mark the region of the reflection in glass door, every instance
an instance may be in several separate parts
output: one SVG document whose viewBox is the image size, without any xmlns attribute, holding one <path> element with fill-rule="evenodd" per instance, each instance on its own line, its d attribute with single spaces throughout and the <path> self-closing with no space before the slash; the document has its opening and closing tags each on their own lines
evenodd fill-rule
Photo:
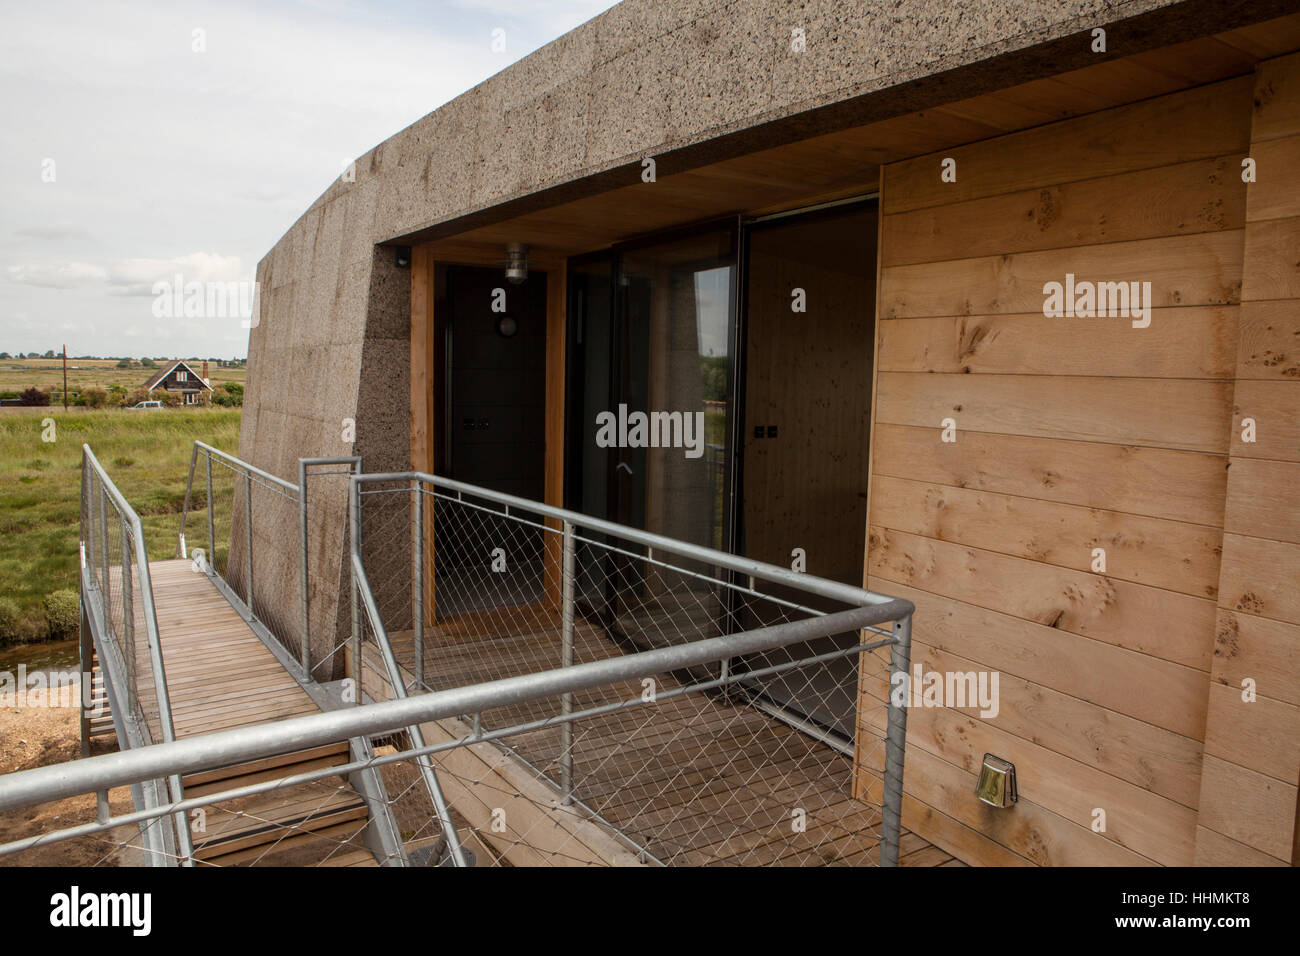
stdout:
<svg viewBox="0 0 1300 956">
<path fill-rule="evenodd" d="M 731 222 L 663 240 L 631 245 L 571 263 L 569 273 L 568 409 L 566 502 L 575 510 L 695 544 L 725 549 L 729 539 L 729 444 L 735 311 L 736 229 Z M 644 560 L 595 548 L 579 548 L 583 601 L 623 637 L 646 633 L 638 621 L 656 601 L 656 590 L 666 587 L 662 575 L 648 574 Z M 716 617 L 720 609 L 712 595 L 678 596 L 691 615 Z M 685 635 L 690 621 L 674 624 Z"/>
</svg>

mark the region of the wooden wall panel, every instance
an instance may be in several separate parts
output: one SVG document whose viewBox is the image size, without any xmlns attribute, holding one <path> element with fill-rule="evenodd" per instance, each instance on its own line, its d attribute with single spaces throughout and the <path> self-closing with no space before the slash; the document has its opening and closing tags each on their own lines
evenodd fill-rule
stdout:
<svg viewBox="0 0 1300 956">
<path fill-rule="evenodd" d="M 872 518 L 884 527 L 1081 571 L 1089 571 L 1094 561 L 1093 548 L 1105 548 L 1109 576 L 1199 597 L 1217 597 L 1221 530 L 1212 527 L 1032 499 L 882 476 L 879 480 L 880 504 Z"/>
<path fill-rule="evenodd" d="M 1228 502 L 1228 458 L 1235 422 L 1248 203 L 1239 163 L 1249 150 L 1254 77 L 1242 77 L 894 164 L 883 168 L 880 310 L 868 564 L 870 587 L 915 602 L 914 658 L 926 671 L 997 671 L 1001 698 L 996 716 L 970 708 L 918 708 L 910 715 L 905 825 L 944 846 L 968 848 L 970 862 L 995 863 L 1008 852 L 1035 864 L 1191 864 L 1200 854 L 1206 721 L 1226 706 L 1209 695 L 1211 673 L 1233 637 L 1223 615 L 1225 507 L 1243 529 L 1259 525 L 1259 506 Z M 1129 318 L 1045 318 L 1043 285 L 1071 273 L 1080 280 L 1151 282 L 1151 327 L 1135 330 Z M 1021 802 L 1011 811 L 986 808 L 969 791 L 986 750 L 1018 763 Z M 1273 384 L 1291 346 L 1276 313 L 1256 311 L 1250 318 L 1261 384 Z M 1267 288 L 1289 288 L 1281 257 L 1272 255 Z M 941 181 L 939 160 L 956 158 L 957 182 Z M 1269 679 L 1284 680 L 1292 663 L 1274 656 Z M 944 417 L 957 421 L 956 441 L 941 441 Z M 1283 800 L 1265 787 L 1256 803 L 1266 810 Z M 1255 663 L 1259 654 L 1233 651 L 1234 668 Z M 1267 765 L 1279 770 L 1290 752 L 1273 748 Z M 1106 571 L 1094 572 L 1094 548 L 1106 549 Z M 1105 833 L 1091 828 L 1096 808 L 1108 815 Z M 863 694 L 877 698 L 885 686 L 864 679 Z M 1272 730 L 1257 742 L 1265 750 L 1278 738 Z M 1243 833 L 1211 830 L 1240 843 Z M 1277 711 L 1258 714 L 1270 728 Z"/>
<path fill-rule="evenodd" d="M 1021 191 L 900 213 L 891 224 L 891 243 L 881 264 L 890 266 L 1163 237 L 1241 228 L 1245 219 L 1245 195 L 1239 186 L 1240 154 Z M 1115 202 L 1116 195 L 1140 197 L 1141 202 Z M 988 222 L 1008 223 L 1008 228 L 988 230 Z M 1277 162 L 1286 162 L 1291 157 L 1279 156 Z"/>
<path fill-rule="evenodd" d="M 1251 153 L 1257 164 L 1257 181 L 1248 188 L 1242 292 L 1242 330 L 1237 367 L 1217 633 L 1208 708 L 1197 851 L 1200 863 L 1259 865 L 1261 854 L 1283 864 L 1298 862 L 1297 791 L 1300 784 L 1300 693 L 1297 689 L 1300 620 L 1300 378 L 1296 374 L 1300 337 L 1300 194 L 1295 161 L 1300 152 L 1300 53 L 1263 62 L 1256 71 Z M 1244 441 L 1240 422 L 1247 417 L 1256 419 L 1256 441 Z"/>
<path fill-rule="evenodd" d="M 880 423 L 938 427 L 945 418 L 953 418 L 959 432 L 968 431 L 1126 444 L 1220 453 L 1226 452 L 1232 383 L 1204 380 L 1002 375 L 918 375 L 883 371 L 878 375 L 876 420 Z"/>
<path fill-rule="evenodd" d="M 1215 526 L 1222 526 L 1227 479 L 1226 457 L 1114 444 L 963 432 L 956 443 L 942 443 L 938 423 L 928 427 L 901 427 L 880 423 L 873 429 L 878 459 L 875 473 L 931 482 Z"/>
<path fill-rule="evenodd" d="M 1049 281 L 1064 282 L 1068 272 L 1080 280 L 1149 281 L 1156 309 L 1180 305 L 1226 305 L 1241 301 L 1242 232 L 1232 230 L 1221 232 L 896 266 L 881 270 L 881 315 L 887 318 L 1032 313 L 1042 314 L 1044 300 L 1043 285 Z M 1076 326 L 1129 322 L 1127 318 L 1076 320 Z M 1274 269 L 1282 269 L 1286 253 L 1278 251 L 1268 256 Z M 1275 238 L 1275 242 L 1289 240 L 1291 250 L 1300 245 L 1300 235 Z M 1152 323 L 1164 320 L 1157 311 Z"/>
<path fill-rule="evenodd" d="M 752 239 L 748 286 L 746 422 L 753 426 L 778 426 L 777 439 L 744 436 L 744 552 L 748 557 L 789 567 L 793 547 L 805 549 L 808 572 L 837 579 L 856 580 L 861 568 L 862 537 L 841 533 L 850 519 L 859 530 L 866 522 L 866 456 L 845 451 L 864 448 L 869 430 L 871 386 L 871 325 L 875 277 L 846 271 L 843 253 L 827 262 L 797 261 L 767 251 L 762 235 Z M 791 313 L 791 289 L 805 289 L 807 312 Z M 848 229 L 842 221 L 832 226 L 840 236 Z M 856 515 L 846 504 L 857 501 Z M 863 220 L 875 227 L 868 212 Z"/>
<path fill-rule="evenodd" d="M 1076 736 L 1075 744 L 1103 764 L 1132 757 L 1150 767 L 1169 761 L 1194 774 L 1205 723 L 1205 678 L 1202 672 L 1047 626 L 892 582 L 869 578 L 869 587 L 911 600 L 918 605 L 916 627 L 923 627 L 928 645 L 976 661 L 997 660 L 1006 664 L 1002 680 L 1018 679 L 1036 685 L 1031 694 L 1004 702 L 1004 714 L 1022 709 L 1029 734 L 1057 725 L 1069 732 L 1081 725 L 1088 708 L 1111 731 L 1131 742 L 1127 750 L 1095 747 L 1091 732 Z M 1173 777 L 1171 787 L 1180 791 L 1189 805 L 1196 803 L 1196 787 Z"/>
<path fill-rule="evenodd" d="M 1240 308 L 1240 339 L 1238 344 L 1237 375 L 1238 379 L 1300 380 L 1300 331 L 1296 327 L 1296 304 L 1290 300 L 1244 302 Z"/>
<path fill-rule="evenodd" d="M 1162 378 L 1233 379 L 1236 364 L 1237 342 L 1231 332 L 1235 327 L 1237 306 L 1166 308 L 1159 312 L 1160 321 L 1145 329 L 1132 328 L 1131 322 L 1111 321 L 1094 328 L 1090 349 L 1082 350 L 1071 347 L 1080 319 L 1044 317 L 1041 312 L 1019 315 L 935 317 L 885 320 L 880 323 L 880 370 L 901 372 L 984 373 Z"/>
<path fill-rule="evenodd" d="M 1124 174 L 1135 170 L 1168 167 L 1193 160 L 1224 155 L 1245 146 L 1249 139 L 1250 114 L 1240 108 L 1253 94 L 1253 82 L 1247 76 L 1009 135 L 884 167 L 885 195 L 890 209 L 898 212 L 1083 180 Z M 945 183 L 939 180 L 939 161 L 946 155 L 957 160 L 957 182 Z"/>
</svg>

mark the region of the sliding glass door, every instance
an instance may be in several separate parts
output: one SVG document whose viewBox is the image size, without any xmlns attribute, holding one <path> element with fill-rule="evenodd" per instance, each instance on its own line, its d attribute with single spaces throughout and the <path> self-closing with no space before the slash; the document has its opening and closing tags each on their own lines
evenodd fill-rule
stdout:
<svg viewBox="0 0 1300 956">
<path fill-rule="evenodd" d="M 569 273 L 567 503 L 575 510 L 687 542 L 724 549 L 729 545 L 732 355 L 735 329 L 736 233 L 734 221 L 655 241 L 628 245 L 571 263 Z M 663 600 L 670 585 L 642 559 L 599 547 L 579 548 L 583 597 L 590 607 L 602 609 L 607 624 L 625 635 L 645 632 L 626 610 L 635 607 L 641 615 Z M 716 614 L 714 602 L 692 594 L 686 604 L 690 615 Z"/>
</svg>

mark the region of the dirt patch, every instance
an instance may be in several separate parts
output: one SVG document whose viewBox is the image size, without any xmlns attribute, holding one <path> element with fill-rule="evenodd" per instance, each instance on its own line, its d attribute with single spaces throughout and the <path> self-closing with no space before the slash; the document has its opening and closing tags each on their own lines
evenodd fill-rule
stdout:
<svg viewBox="0 0 1300 956">
<path fill-rule="evenodd" d="M 0 707 L 0 775 L 69 761 L 80 757 L 80 726 L 78 708 L 17 707 Z M 136 851 L 121 848 L 105 834 L 71 839 L 0 857 L 0 866 L 47 866 L 78 867 L 130 865 L 138 861 Z M 96 817 L 96 800 L 93 793 L 0 814 L 0 844 L 67 827 L 93 822 Z M 114 814 L 130 812 L 133 808 L 128 788 L 110 790 L 110 806 Z M 92 755 L 118 750 L 115 737 L 98 737 L 92 744 Z M 139 843 L 137 828 L 134 842 Z"/>
</svg>

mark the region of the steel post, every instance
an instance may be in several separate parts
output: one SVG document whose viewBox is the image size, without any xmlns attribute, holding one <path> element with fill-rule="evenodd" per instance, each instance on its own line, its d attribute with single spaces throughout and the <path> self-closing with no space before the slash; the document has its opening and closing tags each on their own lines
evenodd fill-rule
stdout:
<svg viewBox="0 0 1300 956">
<path fill-rule="evenodd" d="M 574 569 L 575 561 L 572 523 L 566 520 L 563 523 L 562 567 L 561 666 L 566 669 L 573 666 L 574 622 Z M 573 732 L 572 723 L 566 720 L 562 725 L 561 760 L 561 787 L 563 804 L 568 805 L 573 803 Z M 561 713 L 566 716 L 572 713 L 573 696 L 570 691 L 561 696 Z"/>
<path fill-rule="evenodd" d="M 882 806 L 881 866 L 897 866 L 901 833 L 901 814 L 908 700 L 905 681 L 900 685 L 896 678 L 900 674 L 906 676 L 909 670 L 912 617 L 910 613 L 896 623 L 894 630 L 895 642 L 891 647 L 890 680 L 885 756 L 884 790 Z"/>
</svg>

